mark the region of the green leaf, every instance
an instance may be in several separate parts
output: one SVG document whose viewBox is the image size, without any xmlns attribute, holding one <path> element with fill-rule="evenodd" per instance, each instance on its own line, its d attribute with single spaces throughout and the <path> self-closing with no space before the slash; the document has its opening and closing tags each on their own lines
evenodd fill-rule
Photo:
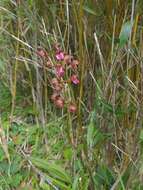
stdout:
<svg viewBox="0 0 143 190">
<path fill-rule="evenodd" d="M 57 165 L 53 163 L 47 163 L 49 162 L 43 159 L 32 157 L 30 159 L 33 164 L 38 167 L 45 170 L 46 171 L 53 177 L 67 183 L 71 183 L 71 179 L 69 175 L 67 174 L 63 168 L 58 165 Z"/>
<path fill-rule="evenodd" d="M 5 70 L 5 66 L 4 62 L 0 59 L 0 72 L 4 72 Z"/>
<path fill-rule="evenodd" d="M 13 187 L 18 187 L 20 184 L 22 180 L 22 175 L 21 174 L 17 174 L 13 176 L 8 178 L 8 182 L 10 186 L 11 185 Z"/>
<path fill-rule="evenodd" d="M 124 23 L 121 30 L 119 37 L 120 43 L 119 41 L 119 46 L 120 48 L 124 46 L 128 41 L 129 38 L 132 30 L 132 24 L 129 20 L 128 22 Z"/>
<path fill-rule="evenodd" d="M 2 162 L 4 160 L 5 156 L 3 149 L 0 148 L 0 162 Z"/>
<path fill-rule="evenodd" d="M 94 127 L 94 123 L 92 122 L 91 121 L 87 128 L 87 142 L 88 146 L 90 146 L 91 147 L 93 143 Z"/>
<path fill-rule="evenodd" d="M 94 140 L 93 144 L 94 142 L 93 146 L 100 144 L 101 146 L 101 142 L 102 144 L 105 139 L 106 137 L 107 139 L 107 135 L 105 136 L 102 132 L 101 133 L 99 129 L 96 129 L 94 136 Z"/>
<path fill-rule="evenodd" d="M 64 156 L 66 160 L 71 160 L 73 153 L 72 148 L 69 147 L 65 149 L 64 152 Z"/>
<path fill-rule="evenodd" d="M 71 190 L 71 188 L 69 186 L 58 180 L 50 177 L 49 175 L 48 177 L 52 182 L 54 185 L 59 187 L 63 190 Z"/>
<path fill-rule="evenodd" d="M 84 5 L 83 8 L 87 13 L 94 15 L 96 15 L 95 10 L 86 5 Z"/>
<path fill-rule="evenodd" d="M 33 0 L 29 0 L 28 3 L 31 7 L 33 4 Z"/>
<path fill-rule="evenodd" d="M 72 190 L 79 190 L 79 186 L 78 188 L 79 184 L 78 186 L 79 176 L 78 175 L 74 177 L 74 181 L 72 185 Z"/>
<path fill-rule="evenodd" d="M 141 130 L 139 138 L 140 138 L 140 141 L 143 141 L 143 130 Z"/>
<path fill-rule="evenodd" d="M 44 183 L 40 183 L 40 188 L 41 186 L 42 190 L 50 190 L 50 186 L 47 184 L 43 182 Z"/>
<path fill-rule="evenodd" d="M 96 173 L 94 177 L 94 181 L 97 187 L 101 188 L 102 185 L 108 187 L 107 189 L 109 189 L 111 183 L 112 184 L 114 181 L 114 177 L 112 171 L 105 165 L 99 165 L 97 169 Z"/>
</svg>

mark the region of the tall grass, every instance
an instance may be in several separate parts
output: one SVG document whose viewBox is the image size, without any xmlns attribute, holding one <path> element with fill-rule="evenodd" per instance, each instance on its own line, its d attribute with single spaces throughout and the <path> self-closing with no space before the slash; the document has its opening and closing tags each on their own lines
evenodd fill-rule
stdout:
<svg viewBox="0 0 143 190">
<path fill-rule="evenodd" d="M 0 131 L 0 140 L 1 144 L 0 155 L 0 189 L 8 190 L 11 189 L 34 189 L 89 190 L 103 189 L 119 190 L 132 189 L 134 190 L 143 188 L 142 181 L 142 153 L 143 133 L 142 129 L 143 103 L 143 87 L 142 46 L 143 42 L 142 13 L 141 8 L 143 4 L 141 0 L 116 1 L 108 0 L 99 0 L 95 1 L 89 0 L 81 0 L 49 1 L 43 0 L 15 1 L 3 0 L 0 4 L 0 17 L 1 21 L 0 32 L 0 47 L 1 51 L 0 66 L 0 110 L 1 114 Z M 55 65 L 54 52 L 54 45 L 58 43 L 63 51 L 74 56 L 80 63 L 78 67 L 80 83 L 76 87 L 69 84 L 65 92 L 65 96 L 73 100 L 77 105 L 77 112 L 73 114 L 64 109 L 57 109 L 52 103 L 50 98 L 52 93 L 50 82 L 52 74 L 43 64 L 43 60 L 37 56 L 37 50 L 39 47 L 47 51 Z"/>
</svg>

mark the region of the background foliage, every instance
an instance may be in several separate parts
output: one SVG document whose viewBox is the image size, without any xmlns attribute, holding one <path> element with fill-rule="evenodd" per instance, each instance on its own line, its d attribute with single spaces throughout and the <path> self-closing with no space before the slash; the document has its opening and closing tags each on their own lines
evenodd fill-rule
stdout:
<svg viewBox="0 0 143 190">
<path fill-rule="evenodd" d="M 143 139 L 143 64 L 142 60 L 143 56 L 143 16 L 142 12 L 143 4 L 142 0 L 47 0 L 0 0 L 0 7 L 0 111 L 1 115 L 0 128 L 0 189 L 5 190 L 53 190 L 51 189 L 60 190 L 105 190 L 109 189 L 114 190 L 139 190 L 143 189 L 142 181 L 143 177 L 142 151 Z M 66 109 L 57 109 L 50 101 L 51 89 L 49 82 L 49 72 L 43 67 L 38 67 L 43 62 L 38 57 L 36 53 L 38 47 L 43 47 L 52 57 L 54 51 L 52 45 L 59 42 L 61 48 L 66 52 L 75 56 L 79 61 L 79 71 L 80 83 L 77 88 L 70 87 L 72 91 L 78 107 L 76 115 L 68 113 Z"/>
</svg>

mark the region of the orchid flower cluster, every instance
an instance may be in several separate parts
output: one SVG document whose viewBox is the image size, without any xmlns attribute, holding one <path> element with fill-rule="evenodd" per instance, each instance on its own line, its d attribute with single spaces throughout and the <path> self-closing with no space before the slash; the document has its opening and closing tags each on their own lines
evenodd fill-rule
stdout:
<svg viewBox="0 0 143 190">
<path fill-rule="evenodd" d="M 77 111 L 77 107 L 75 102 L 72 99 L 71 101 L 71 97 L 67 96 L 67 89 L 70 89 L 69 86 L 72 85 L 76 86 L 77 85 L 81 82 L 80 81 L 78 77 L 78 69 L 79 61 L 73 57 L 74 56 L 68 54 L 61 50 L 61 48 L 57 45 L 55 45 L 55 49 L 54 56 L 55 57 L 54 62 L 52 62 L 48 55 L 48 54 L 45 50 L 41 49 L 38 49 L 37 51 L 37 55 L 41 57 L 42 59 L 47 60 L 45 66 L 51 69 L 53 73 L 51 78 L 50 80 L 50 84 L 53 92 L 51 96 L 51 100 L 57 108 L 62 108 L 67 107 L 68 111 L 72 113 L 74 113 Z"/>
</svg>

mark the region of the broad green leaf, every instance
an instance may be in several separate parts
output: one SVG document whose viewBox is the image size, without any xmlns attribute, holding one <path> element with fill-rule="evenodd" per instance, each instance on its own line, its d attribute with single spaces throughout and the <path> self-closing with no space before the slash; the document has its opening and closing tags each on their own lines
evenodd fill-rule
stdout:
<svg viewBox="0 0 143 190">
<path fill-rule="evenodd" d="M 67 183 L 71 183 L 71 179 L 69 175 L 67 174 L 63 168 L 58 165 L 57 165 L 53 163 L 47 163 L 49 162 L 43 159 L 32 157 L 30 159 L 33 164 L 38 167 L 42 169 L 43 169 L 48 172 L 51 176 L 56 178 Z"/>
<path fill-rule="evenodd" d="M 94 130 L 94 123 L 92 122 L 91 121 L 87 128 L 87 142 L 88 146 L 92 146 L 93 142 Z"/>
<path fill-rule="evenodd" d="M 70 185 L 66 185 L 65 183 L 58 180 L 47 175 L 44 176 L 48 176 L 47 177 L 51 182 L 51 183 L 57 187 L 61 188 L 63 190 L 71 190 L 71 189 Z"/>
<path fill-rule="evenodd" d="M 77 176 L 74 177 L 74 181 L 72 185 L 72 190 L 79 190 L 78 184 L 79 178 L 78 174 Z"/>
<path fill-rule="evenodd" d="M 121 48 L 122 47 L 127 43 L 130 36 L 130 35 L 132 28 L 132 24 L 129 20 L 128 22 L 124 23 L 121 30 L 119 37 L 120 42 L 119 43 L 119 47 Z"/>
<path fill-rule="evenodd" d="M 96 144 L 100 144 L 100 146 L 103 141 L 107 136 L 105 138 L 105 135 L 101 132 L 99 131 L 101 130 L 96 129 L 94 136 L 94 140 L 93 144 L 94 142 L 93 146 L 98 145 Z"/>
<path fill-rule="evenodd" d="M 112 171 L 105 165 L 99 165 L 97 169 L 96 173 L 94 177 L 94 182 L 98 188 L 101 188 L 101 186 L 105 185 L 109 187 L 110 187 L 110 184 L 112 184 L 114 180 L 114 177 Z"/>
</svg>

